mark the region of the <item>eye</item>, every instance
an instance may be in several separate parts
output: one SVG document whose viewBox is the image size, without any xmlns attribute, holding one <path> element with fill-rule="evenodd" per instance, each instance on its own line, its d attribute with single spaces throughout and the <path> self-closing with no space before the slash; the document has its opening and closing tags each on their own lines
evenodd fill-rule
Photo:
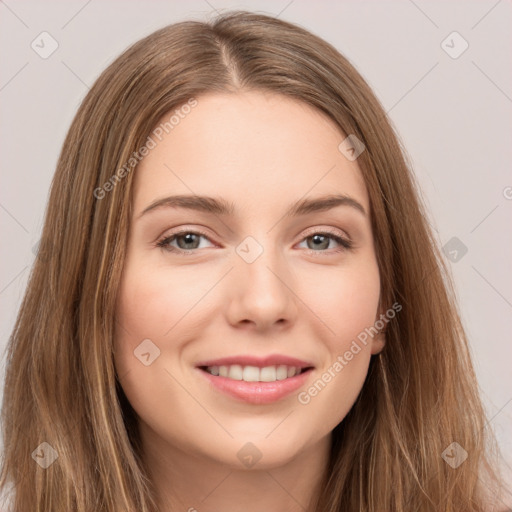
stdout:
<svg viewBox="0 0 512 512">
<path fill-rule="evenodd" d="M 199 231 L 187 230 L 183 230 L 164 237 L 157 242 L 156 246 L 161 248 L 169 252 L 174 252 L 184 254 L 190 254 L 197 249 L 201 249 L 206 247 L 201 246 L 201 239 L 210 240 L 206 234 Z M 336 253 L 351 249 L 353 245 L 351 241 L 332 232 L 327 231 L 325 232 L 314 232 L 303 239 L 301 243 L 306 243 L 310 253 L 321 253 L 328 252 L 327 249 L 332 249 L 331 242 L 334 241 L 339 247 L 328 253 Z"/>
<path fill-rule="evenodd" d="M 303 239 L 302 243 L 306 242 L 308 248 L 310 253 L 326 252 L 326 249 L 330 249 L 331 241 L 333 241 L 339 245 L 339 247 L 329 252 L 335 252 L 335 253 L 351 249 L 353 245 L 351 241 L 331 232 L 315 232 Z"/>
<path fill-rule="evenodd" d="M 174 252 L 188 253 L 196 249 L 205 248 L 201 246 L 201 238 L 209 240 L 206 234 L 197 231 L 187 230 L 183 230 L 165 237 L 158 241 L 156 245 L 167 251 Z M 177 246 L 170 245 L 176 242 Z"/>
</svg>

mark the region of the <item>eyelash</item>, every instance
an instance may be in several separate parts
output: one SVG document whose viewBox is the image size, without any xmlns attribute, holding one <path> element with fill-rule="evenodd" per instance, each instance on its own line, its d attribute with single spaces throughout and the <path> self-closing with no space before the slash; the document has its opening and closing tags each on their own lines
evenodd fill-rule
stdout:
<svg viewBox="0 0 512 512">
<path fill-rule="evenodd" d="M 316 235 L 326 236 L 336 241 L 341 246 L 338 248 L 330 251 L 326 250 L 318 250 L 307 249 L 307 252 L 312 255 L 316 256 L 323 253 L 330 255 L 353 249 L 353 242 L 328 230 L 324 231 L 316 231 L 312 232 L 303 238 L 301 242 Z M 185 234 L 189 234 L 198 235 L 208 239 L 211 242 L 210 238 L 207 234 L 200 231 L 192 230 L 182 230 L 167 236 L 166 236 L 157 241 L 156 246 L 168 252 L 175 253 L 179 255 L 186 256 L 199 250 L 197 249 L 185 250 L 169 246 L 168 244 L 173 241 L 179 236 Z"/>
</svg>

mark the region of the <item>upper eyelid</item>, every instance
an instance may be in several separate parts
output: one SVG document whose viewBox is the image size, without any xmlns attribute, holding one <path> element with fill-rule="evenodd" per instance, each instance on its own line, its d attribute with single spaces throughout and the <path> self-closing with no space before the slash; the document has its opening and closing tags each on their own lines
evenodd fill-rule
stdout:
<svg viewBox="0 0 512 512">
<path fill-rule="evenodd" d="M 306 229 L 305 236 L 310 236 L 311 234 L 324 233 L 329 234 L 333 234 L 350 239 L 350 235 L 346 231 L 339 228 L 327 228 L 311 227 Z M 158 237 L 158 239 L 166 238 L 170 238 L 181 234 L 188 233 L 198 234 L 210 239 L 211 235 L 205 231 L 197 228 L 185 228 L 173 232 L 166 236 L 163 235 Z"/>
<path fill-rule="evenodd" d="M 350 236 L 346 231 L 339 228 L 323 228 L 314 227 L 306 229 L 305 236 L 300 240 L 302 240 L 313 234 L 327 234 L 340 237 L 348 240 L 352 240 Z"/>
</svg>

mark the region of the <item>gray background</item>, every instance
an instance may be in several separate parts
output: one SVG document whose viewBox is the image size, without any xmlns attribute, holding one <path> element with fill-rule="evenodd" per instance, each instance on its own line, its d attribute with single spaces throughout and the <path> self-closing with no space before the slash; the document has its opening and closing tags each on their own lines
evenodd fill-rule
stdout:
<svg viewBox="0 0 512 512">
<path fill-rule="evenodd" d="M 164 25 L 187 19 L 205 20 L 221 10 L 245 9 L 267 13 L 299 24 L 328 40 L 351 60 L 373 88 L 396 127 L 414 165 L 440 246 L 444 246 L 451 266 L 481 388 L 490 419 L 510 468 L 512 457 L 512 375 L 511 368 L 512 294 L 512 240 L 510 226 L 512 206 L 511 144 L 512 140 L 511 1 L 447 2 L 425 0 L 314 2 L 299 0 L 237 2 L 196 0 L 185 3 L 165 1 L 144 2 L 84 1 L 47 2 L 0 0 L 0 46 L 2 53 L 0 84 L 1 189 L 0 196 L 1 247 L 0 300 L 1 322 L 0 329 L 1 379 L 6 365 L 4 352 L 34 259 L 33 248 L 39 238 L 49 187 L 64 137 L 79 104 L 101 71 L 130 44 Z M 31 48 L 32 42 L 50 49 L 50 39 L 41 40 L 44 30 L 59 43 L 57 50 L 45 60 Z M 469 47 L 460 56 L 466 40 Z"/>
</svg>

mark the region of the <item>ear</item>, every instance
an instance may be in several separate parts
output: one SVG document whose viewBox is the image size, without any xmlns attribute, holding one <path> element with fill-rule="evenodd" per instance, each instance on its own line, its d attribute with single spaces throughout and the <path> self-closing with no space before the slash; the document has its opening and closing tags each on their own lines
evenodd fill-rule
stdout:
<svg viewBox="0 0 512 512">
<path fill-rule="evenodd" d="M 373 336 L 371 344 L 371 354 L 374 355 L 378 354 L 384 349 L 386 341 L 386 331 L 388 319 L 383 311 L 379 311 L 374 324 L 376 329 L 378 329 L 378 333 Z"/>
<path fill-rule="evenodd" d="M 385 333 L 383 332 L 378 332 L 380 333 L 373 337 L 371 348 L 371 354 L 374 355 L 378 354 L 384 349 L 385 345 Z"/>
</svg>

